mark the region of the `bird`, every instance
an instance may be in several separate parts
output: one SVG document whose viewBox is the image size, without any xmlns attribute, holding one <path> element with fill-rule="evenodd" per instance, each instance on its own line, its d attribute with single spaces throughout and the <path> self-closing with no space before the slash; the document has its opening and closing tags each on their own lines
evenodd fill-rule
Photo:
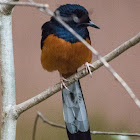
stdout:
<svg viewBox="0 0 140 140">
<path fill-rule="evenodd" d="M 63 78 L 65 79 L 77 72 L 77 69 L 86 63 L 90 63 L 92 59 L 92 52 L 80 41 L 70 32 L 62 25 L 52 16 L 49 21 L 45 22 L 42 26 L 41 50 L 41 63 L 43 68 L 49 72 L 58 71 Z M 67 87 L 69 89 L 63 88 L 62 90 L 63 112 L 64 119 L 66 126 L 67 135 L 69 140 L 91 140 L 90 129 L 89 125 L 87 112 L 83 95 L 81 87 L 79 80 Z M 67 24 L 84 39 L 91 45 L 91 42 L 89 32 L 87 28 L 88 26 L 93 27 L 99 29 L 99 27 L 92 22 L 90 18 L 87 10 L 82 6 L 78 4 L 64 4 L 66 5 L 61 5 L 54 11 L 54 15 L 57 15 L 59 12 L 59 15 L 65 22 Z"/>
</svg>

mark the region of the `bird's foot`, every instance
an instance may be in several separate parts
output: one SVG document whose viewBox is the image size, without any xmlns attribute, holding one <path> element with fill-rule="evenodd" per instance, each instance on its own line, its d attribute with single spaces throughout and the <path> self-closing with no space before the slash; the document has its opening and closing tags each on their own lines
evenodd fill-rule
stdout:
<svg viewBox="0 0 140 140">
<path fill-rule="evenodd" d="M 69 81 L 63 77 L 60 78 L 61 84 L 61 89 L 63 89 L 63 87 L 69 91 L 70 91 L 66 85 L 66 84 L 64 83 Z"/>
<path fill-rule="evenodd" d="M 95 67 L 91 64 L 87 62 L 85 64 L 86 68 L 86 72 L 88 72 L 92 78 L 92 74 L 91 69 L 90 67 L 94 68 Z"/>
</svg>

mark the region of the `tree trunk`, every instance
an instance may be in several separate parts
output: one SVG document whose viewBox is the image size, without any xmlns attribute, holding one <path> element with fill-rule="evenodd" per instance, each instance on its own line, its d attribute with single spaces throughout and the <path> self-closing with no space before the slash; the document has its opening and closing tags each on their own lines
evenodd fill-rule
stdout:
<svg viewBox="0 0 140 140">
<path fill-rule="evenodd" d="M 1 140 L 15 140 L 16 134 L 16 126 L 17 118 L 15 114 L 16 114 L 12 108 L 16 105 L 15 92 L 15 76 L 14 63 L 13 50 L 12 31 L 12 18 L 11 11 L 13 6 L 10 6 L 0 5 L 0 47 L 1 65 L 1 77 L 2 95 L 2 108 L 1 135 Z"/>
</svg>

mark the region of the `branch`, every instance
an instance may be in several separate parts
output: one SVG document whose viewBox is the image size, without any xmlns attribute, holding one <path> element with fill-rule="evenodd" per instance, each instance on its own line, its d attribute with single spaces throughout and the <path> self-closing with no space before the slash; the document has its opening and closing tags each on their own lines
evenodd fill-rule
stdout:
<svg viewBox="0 0 140 140">
<path fill-rule="evenodd" d="M 26 6 L 30 7 L 41 8 L 45 9 L 49 7 L 49 5 L 47 4 L 36 3 L 32 1 L 30 2 L 19 2 L 21 1 L 17 2 L 13 2 L 16 1 L 17 1 L 19 0 L 14 0 L 14 1 L 10 0 L 12 1 L 10 3 L 9 0 L 6 0 L 3 2 L 0 1 L 0 3 L 2 6 L 0 7 L 4 6 L 2 7 L 6 6 L 10 6 L 8 5 L 12 6 L 16 6 L 14 5 L 21 6 Z"/>
<path fill-rule="evenodd" d="M 17 0 L 0 0 L 0 5 L 1 3 L 0 8 L 0 14 L 9 15 L 11 14 L 12 10 L 15 5 L 16 4 L 12 4 L 4 5 L 7 3 L 12 3 L 13 1 L 19 1 Z M 16 2 L 16 3 L 17 3 L 18 2 Z"/>
<path fill-rule="evenodd" d="M 98 135 L 115 135 L 128 136 L 135 136 L 140 137 L 140 133 L 127 133 L 113 132 L 109 132 L 95 131 L 90 131 L 91 134 Z"/>
<path fill-rule="evenodd" d="M 2 101 L 1 109 L 2 107 L 1 116 L 2 116 L 1 119 L 1 140 L 15 140 L 16 128 L 16 118 L 14 115 L 12 107 L 15 105 L 16 105 L 15 92 L 15 77 L 14 62 L 13 49 L 12 30 L 12 15 L 5 15 L 0 13 L 0 55 L 1 81 L 1 90 L 2 98 L 1 103 Z M 0 9 L 1 11 L 1 7 L 0 5 Z"/>
<path fill-rule="evenodd" d="M 55 123 L 50 121 L 46 118 L 45 118 L 41 112 L 37 112 L 37 116 L 39 116 L 43 121 L 43 122 L 48 124 L 54 127 L 63 128 L 61 129 L 66 129 L 66 127 L 64 125 L 58 124 Z"/>
<path fill-rule="evenodd" d="M 44 117 L 42 113 L 38 112 L 37 113 L 36 119 L 37 118 L 35 121 L 34 126 L 33 136 L 33 140 L 35 140 L 36 129 L 38 118 L 42 118 L 40 119 L 45 123 L 46 123 L 51 126 L 53 127 L 62 128 L 60 129 L 65 129 L 67 128 L 63 125 L 54 123 L 50 121 L 46 118 Z M 129 136 L 135 136 L 140 137 L 140 134 L 138 133 L 126 133 L 114 132 L 110 132 L 96 131 L 90 131 L 91 134 L 96 135 L 114 135 Z"/>
<path fill-rule="evenodd" d="M 31 1 L 29 2 L 19 2 L 21 3 L 17 2 L 6 3 L 4 4 L 16 5 L 23 6 L 27 5 L 25 6 L 30 6 L 40 8 L 41 11 L 48 14 L 52 16 L 59 22 L 69 31 L 79 39 L 84 44 L 97 56 L 101 63 L 105 65 L 105 66 L 113 75 L 120 83 L 123 86 L 130 96 L 134 101 L 139 108 L 140 108 L 140 102 L 131 89 L 127 84 L 115 71 L 107 62 L 105 58 L 104 58 L 89 44 L 79 35 L 71 28 L 62 20 L 59 14 L 59 11 L 56 16 L 49 8 L 48 10 L 48 5 L 44 5 Z M 131 43 L 127 42 L 130 46 L 135 44 L 135 43 L 134 41 L 131 45 Z M 140 41 L 138 36 L 138 40 L 137 38 L 136 43 L 138 43 Z"/>
<path fill-rule="evenodd" d="M 100 55 L 97 50 L 96 50 L 87 42 L 78 34 L 71 28 L 70 27 L 70 26 L 63 21 L 59 15 L 55 16 L 55 15 L 52 16 L 60 23 L 69 31 L 80 41 L 90 50 L 91 50 L 94 55 L 96 55 L 96 56 L 102 63 L 112 74 L 116 79 L 124 88 L 128 93 L 132 99 L 133 99 L 136 104 L 139 109 L 140 107 L 140 102 L 134 93 L 128 85 L 119 75 L 105 59 L 105 58 Z M 49 10 L 47 10 L 47 13 L 52 12 Z M 132 42 L 128 42 L 128 44 L 130 43 Z"/>
<path fill-rule="evenodd" d="M 33 131 L 32 140 L 35 140 L 35 138 L 37 126 L 38 119 L 41 118 L 43 122 L 48 124 L 52 126 L 64 129 L 66 128 L 64 125 L 58 124 L 51 122 L 42 115 L 42 113 L 38 112 L 37 111 L 37 115 L 34 123 Z"/>
<path fill-rule="evenodd" d="M 41 93 L 34 97 L 33 97 L 30 99 L 20 104 L 16 105 L 15 111 L 16 109 L 16 111 L 19 115 L 30 108 L 43 101 L 53 95 L 57 92 L 61 90 L 61 83 L 57 83 L 57 84 L 51 87 L 50 87 Z M 138 34 L 118 47 L 111 52 L 106 55 L 105 57 L 104 55 L 104 59 L 108 62 L 112 60 L 124 52 L 128 49 L 140 42 L 140 33 L 138 33 Z M 83 69 L 81 70 L 77 73 L 68 78 L 68 82 L 66 83 L 66 87 L 67 86 L 71 84 L 75 81 L 84 77 L 89 74 L 87 72 L 85 69 Z M 97 60 L 97 61 L 93 63 L 94 70 L 92 67 L 91 70 L 92 72 L 96 70 L 102 66 L 103 66 L 103 63 L 99 60 Z M 131 95 L 134 101 L 136 102 L 138 99 L 133 95 L 134 96 Z"/>
</svg>

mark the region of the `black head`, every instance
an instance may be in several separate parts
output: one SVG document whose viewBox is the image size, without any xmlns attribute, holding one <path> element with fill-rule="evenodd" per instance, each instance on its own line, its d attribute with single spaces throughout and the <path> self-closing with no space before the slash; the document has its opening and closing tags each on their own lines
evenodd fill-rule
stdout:
<svg viewBox="0 0 140 140">
<path fill-rule="evenodd" d="M 82 6 L 75 4 L 65 4 L 67 5 L 63 5 L 56 9 L 55 14 L 60 14 L 60 15 L 67 24 L 77 26 L 85 26 L 85 27 L 89 26 L 99 29 L 98 25 L 97 27 L 93 22 L 92 23 L 89 17 L 88 11 Z M 56 22 L 54 18 L 51 19 L 51 20 Z"/>
</svg>

